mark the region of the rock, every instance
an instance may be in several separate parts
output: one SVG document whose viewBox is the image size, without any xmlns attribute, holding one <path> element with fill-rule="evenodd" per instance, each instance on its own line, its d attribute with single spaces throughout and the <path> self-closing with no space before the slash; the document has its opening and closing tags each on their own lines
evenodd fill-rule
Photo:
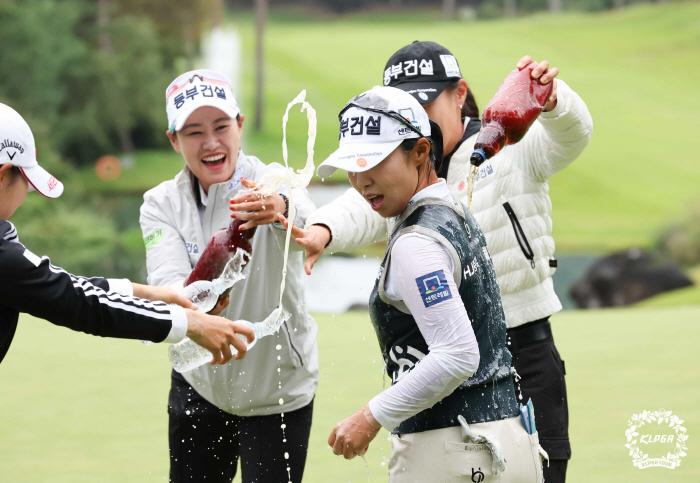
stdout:
<svg viewBox="0 0 700 483">
<path fill-rule="evenodd" d="M 614 253 L 597 260 L 582 280 L 570 288 L 570 295 L 579 308 L 591 309 L 605 307 L 626 306 L 665 292 L 693 285 L 695 284 L 683 273 L 678 265 L 669 261 L 658 261 L 651 252 L 645 251 L 638 248 L 632 248 L 623 252 Z"/>
</svg>

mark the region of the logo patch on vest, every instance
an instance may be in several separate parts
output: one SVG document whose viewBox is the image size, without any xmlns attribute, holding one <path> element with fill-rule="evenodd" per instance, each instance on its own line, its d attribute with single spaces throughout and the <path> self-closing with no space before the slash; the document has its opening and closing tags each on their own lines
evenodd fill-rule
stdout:
<svg viewBox="0 0 700 483">
<path fill-rule="evenodd" d="M 439 270 L 417 278 L 416 282 L 425 307 L 430 307 L 444 301 L 452 298 L 452 295 L 448 285 L 446 277 L 443 270 Z"/>
</svg>

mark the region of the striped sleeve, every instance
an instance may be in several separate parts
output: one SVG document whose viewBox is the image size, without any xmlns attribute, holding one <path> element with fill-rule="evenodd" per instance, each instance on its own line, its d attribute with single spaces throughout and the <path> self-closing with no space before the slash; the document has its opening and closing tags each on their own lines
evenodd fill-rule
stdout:
<svg viewBox="0 0 700 483">
<path fill-rule="evenodd" d="M 150 340 L 156 343 L 165 340 L 171 330 L 173 318 L 182 314 L 162 302 L 153 302 L 110 291 L 109 282 L 103 278 L 89 278 L 73 275 L 51 264 L 48 257 L 38 257 L 21 244 L 7 239 L 8 231 L 0 242 L 0 304 L 10 306 L 17 310 L 71 329 L 103 337 Z"/>
<path fill-rule="evenodd" d="M 3 221 L 3 225 L 7 224 L 6 225 L 2 231 L 4 231 L 3 239 L 10 242 L 19 242 L 17 232 L 15 226 L 11 222 L 7 221 Z"/>
</svg>

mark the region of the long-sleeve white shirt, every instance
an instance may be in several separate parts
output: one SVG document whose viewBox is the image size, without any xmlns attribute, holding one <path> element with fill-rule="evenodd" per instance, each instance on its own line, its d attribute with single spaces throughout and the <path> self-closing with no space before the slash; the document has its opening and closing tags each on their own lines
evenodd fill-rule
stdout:
<svg viewBox="0 0 700 483">
<path fill-rule="evenodd" d="M 390 430 L 417 413 L 432 406 L 451 393 L 477 370 L 479 363 L 479 351 L 478 344 L 464 305 L 460 297 L 455 297 L 425 308 L 416 282 L 417 278 L 438 270 L 451 274 L 454 270 L 454 262 L 448 251 L 434 239 L 418 234 L 410 233 L 402 236 L 394 243 L 385 283 L 385 293 L 394 300 L 401 300 L 406 304 L 429 348 L 429 352 L 411 371 L 407 373 L 394 385 L 370 400 L 369 407 L 373 415 L 382 426 Z M 439 198 L 455 203 L 447 188 L 445 181 L 441 181 L 415 194 L 410 203 L 429 197 Z M 452 293 L 459 293 L 453 277 L 448 277 L 447 282 Z"/>
</svg>

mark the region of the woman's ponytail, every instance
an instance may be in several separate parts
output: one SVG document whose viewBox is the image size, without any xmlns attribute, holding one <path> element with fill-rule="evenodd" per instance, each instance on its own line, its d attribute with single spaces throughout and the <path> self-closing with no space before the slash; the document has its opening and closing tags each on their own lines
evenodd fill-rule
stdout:
<svg viewBox="0 0 700 483">
<path fill-rule="evenodd" d="M 431 130 L 431 134 L 430 138 L 431 142 L 430 158 L 434 168 L 439 174 L 443 159 L 443 138 L 441 130 L 437 122 L 429 118 L 429 122 Z"/>
</svg>

